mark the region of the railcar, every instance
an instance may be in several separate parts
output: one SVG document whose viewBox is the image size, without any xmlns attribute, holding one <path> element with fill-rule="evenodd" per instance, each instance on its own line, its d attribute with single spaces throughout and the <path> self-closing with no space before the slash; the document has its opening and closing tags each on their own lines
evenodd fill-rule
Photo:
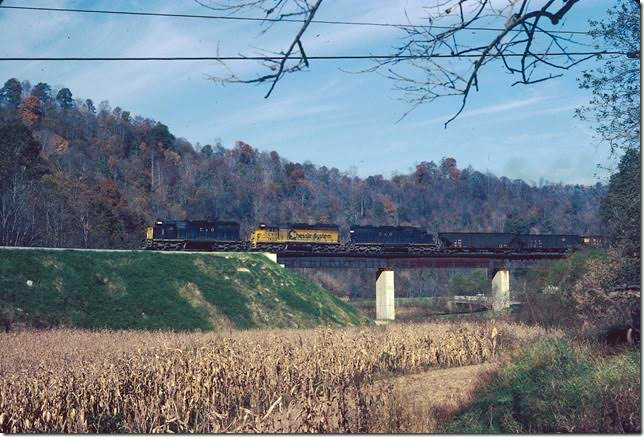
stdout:
<svg viewBox="0 0 644 437">
<path fill-rule="evenodd" d="M 153 250 L 208 250 L 212 251 L 223 250 L 227 251 L 234 250 L 246 250 L 246 244 L 240 240 L 240 223 L 230 221 L 184 220 L 157 220 L 154 225 L 147 228 L 145 248 Z"/>
<path fill-rule="evenodd" d="M 560 251 L 574 248 L 580 246 L 582 242 L 581 237 L 577 235 L 572 235 L 568 234 L 564 235 L 550 234 L 520 234 L 516 236 L 519 248 L 528 250 L 555 251 Z"/>
<path fill-rule="evenodd" d="M 340 237 L 339 226 L 332 224 L 320 224 L 286 223 L 284 224 L 261 224 L 256 229 L 251 232 L 249 240 L 251 248 L 269 251 L 279 251 L 292 250 L 305 251 L 328 252 L 337 251 L 341 244 Z"/>
<path fill-rule="evenodd" d="M 586 235 L 584 236 L 580 236 L 581 240 L 580 244 L 585 246 L 596 247 L 604 247 L 607 245 L 607 241 L 606 237 L 599 235 Z"/>
<path fill-rule="evenodd" d="M 349 244 L 350 250 L 362 253 L 377 253 L 396 252 L 419 253 L 417 254 L 432 252 L 438 249 L 433 236 L 424 229 L 410 226 L 364 226 L 352 225 L 350 228 L 350 239 Z"/>
<path fill-rule="evenodd" d="M 512 249 L 517 247 L 517 243 L 515 239 L 516 234 L 508 233 L 476 233 L 454 232 L 439 232 L 438 237 L 444 248 L 464 251 L 471 250 L 481 250 L 502 251 Z"/>
</svg>

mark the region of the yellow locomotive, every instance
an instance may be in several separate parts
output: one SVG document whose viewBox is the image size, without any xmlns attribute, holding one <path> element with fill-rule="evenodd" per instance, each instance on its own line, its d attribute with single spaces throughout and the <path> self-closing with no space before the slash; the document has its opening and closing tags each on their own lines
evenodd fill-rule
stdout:
<svg viewBox="0 0 644 437">
<path fill-rule="evenodd" d="M 336 245 L 340 245 L 339 227 L 335 225 L 323 224 L 318 224 L 312 225 L 295 223 L 270 225 L 260 224 L 258 228 L 251 232 L 249 241 L 253 249 L 259 246 L 301 246 Z"/>
</svg>

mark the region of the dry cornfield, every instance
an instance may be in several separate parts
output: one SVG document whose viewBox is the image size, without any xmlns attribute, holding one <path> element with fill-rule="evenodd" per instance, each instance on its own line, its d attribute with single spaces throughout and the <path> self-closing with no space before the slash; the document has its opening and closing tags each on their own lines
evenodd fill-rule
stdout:
<svg viewBox="0 0 644 437">
<path fill-rule="evenodd" d="M 413 373 L 434 367 L 448 367 L 487 362 L 500 352 L 515 348 L 544 333 L 541 329 L 500 322 L 450 323 L 446 322 L 345 329 L 241 331 L 224 334 L 209 333 L 93 332 L 69 330 L 0 334 L 0 381 L 0 432 L 217 432 L 390 432 L 396 430 L 396 417 L 390 411 L 387 383 L 374 385 L 370 383 L 393 374 Z"/>
</svg>

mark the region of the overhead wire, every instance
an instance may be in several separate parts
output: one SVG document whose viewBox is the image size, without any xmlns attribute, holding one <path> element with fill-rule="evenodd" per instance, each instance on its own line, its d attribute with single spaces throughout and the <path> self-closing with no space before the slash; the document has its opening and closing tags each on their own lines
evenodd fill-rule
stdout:
<svg viewBox="0 0 644 437">
<path fill-rule="evenodd" d="M 304 23 L 305 20 L 289 18 L 249 17 L 226 15 L 210 15 L 188 14 L 165 13 L 155 12 L 141 12 L 117 10 L 84 9 L 74 8 L 61 8 L 45 7 L 23 6 L 14 6 L 0 5 L 0 9 L 6 9 L 30 11 L 65 12 L 139 16 L 182 18 L 207 19 L 243 21 L 275 22 L 273 23 L 283 22 Z M 377 22 L 355 21 L 314 20 L 309 21 L 312 23 L 335 25 L 372 26 L 404 28 L 422 28 L 445 29 L 451 29 L 454 27 L 435 25 L 409 24 L 381 23 Z M 589 35 L 590 33 L 586 31 L 562 30 L 548 30 L 547 33 L 564 34 L 578 34 Z M 506 30 L 502 28 L 476 27 L 468 27 L 462 30 L 476 31 L 492 31 L 497 32 Z M 535 29 L 538 32 L 545 32 L 545 30 Z M 520 28 L 514 31 L 521 32 Z"/>
<path fill-rule="evenodd" d="M 284 56 L 197 56 L 151 57 L 146 57 L 0 57 L 0 62 L 3 61 L 278 61 L 284 59 Z M 287 60 L 376 60 L 399 59 L 403 60 L 410 59 L 445 58 L 476 58 L 482 55 L 469 53 L 467 54 L 442 54 L 420 55 L 341 55 L 319 56 L 288 56 Z M 616 51 L 597 51 L 595 52 L 568 52 L 546 53 L 530 53 L 530 55 L 539 56 L 588 56 L 611 55 L 629 55 L 628 53 Z M 495 55 L 495 57 L 521 57 L 526 56 L 522 53 L 509 53 L 501 55 Z"/>
<path fill-rule="evenodd" d="M 271 61 L 282 60 L 284 56 L 197 56 L 151 57 L 0 57 L 0 62 L 5 61 L 249 61 Z M 109 10 L 20 6 L 9 6 L 0 4 L 0 9 L 59 12 L 90 13 L 120 15 L 185 18 L 231 20 L 273 22 L 290 22 L 303 23 L 303 20 L 288 18 L 266 18 L 210 15 L 180 14 L 153 12 L 140 12 L 116 10 Z M 372 60 L 442 58 L 477 58 L 481 54 L 473 53 L 461 54 L 404 55 L 347 55 L 325 56 L 306 56 L 306 59 L 315 60 Z M 311 23 L 339 25 L 371 26 L 429 28 L 442 28 L 449 29 L 449 26 L 437 26 L 348 21 L 312 20 Z M 532 53 L 536 56 L 588 56 L 611 55 L 630 55 L 627 53 L 612 51 L 587 52 Z M 480 27 L 469 27 L 465 30 L 478 31 L 502 31 L 505 29 Z M 589 34 L 589 32 L 575 31 L 549 31 L 549 33 L 582 34 Z M 511 57 L 524 56 L 524 53 L 507 53 L 502 56 Z M 288 60 L 304 60 L 303 56 L 289 56 Z"/>
</svg>

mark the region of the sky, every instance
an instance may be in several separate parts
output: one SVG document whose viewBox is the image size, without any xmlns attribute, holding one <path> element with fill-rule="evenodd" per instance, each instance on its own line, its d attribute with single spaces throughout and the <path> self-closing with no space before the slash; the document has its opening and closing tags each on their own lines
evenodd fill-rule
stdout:
<svg viewBox="0 0 644 437">
<path fill-rule="evenodd" d="M 517 78 L 503 72 L 498 64 L 488 66 L 479 77 L 480 90 L 471 94 L 464 112 L 444 129 L 444 123 L 457 111 L 460 98 L 445 98 L 420 106 L 398 121 L 411 107 L 389 78 L 373 73 L 354 73 L 373 65 L 368 61 L 311 61 L 310 69 L 282 78 L 269 98 L 264 98 L 269 85 L 218 84 L 208 78 L 226 73 L 217 62 L 12 62 L 0 62 L 0 81 L 15 78 L 70 88 L 75 98 L 91 98 L 96 104 L 104 100 L 131 113 L 164 122 L 175 136 L 203 145 L 219 142 L 230 148 L 239 139 L 262 151 L 275 151 L 292 162 L 306 162 L 333 167 L 364 177 L 381 173 L 385 177 L 408 173 L 421 161 L 439 162 L 444 157 L 455 157 L 459 169 L 471 166 L 477 170 L 538 184 L 540 180 L 570 184 L 594 184 L 607 178 L 596 165 L 610 165 L 607 147 L 595 141 L 591 124 L 574 118 L 574 109 L 589 102 L 591 91 L 578 89 L 576 79 L 583 69 L 592 68 L 594 60 L 565 72 L 564 77 L 529 86 L 510 86 Z M 277 24 L 267 29 L 253 22 L 28 11 L 0 9 L 0 57 L 56 56 L 113 57 L 160 56 L 220 56 L 253 55 L 260 49 L 280 50 L 288 46 L 298 28 L 298 24 Z M 404 35 L 396 28 L 312 24 L 302 40 L 308 56 L 391 53 Z M 396 23 L 419 23 L 435 0 L 325 0 L 315 19 Z M 191 0 L 104 1 L 70 0 L 5 0 L 3 5 L 102 9 L 211 15 L 216 14 Z M 588 19 L 600 19 L 613 2 L 601 0 L 583 0 L 572 9 L 564 25 L 566 29 L 588 30 Z M 227 65 L 238 77 L 251 78 L 266 71 L 256 62 L 231 62 Z M 245 16 L 258 16 L 258 12 L 246 11 Z M 473 35 L 474 40 L 486 37 L 480 33 Z"/>
</svg>

